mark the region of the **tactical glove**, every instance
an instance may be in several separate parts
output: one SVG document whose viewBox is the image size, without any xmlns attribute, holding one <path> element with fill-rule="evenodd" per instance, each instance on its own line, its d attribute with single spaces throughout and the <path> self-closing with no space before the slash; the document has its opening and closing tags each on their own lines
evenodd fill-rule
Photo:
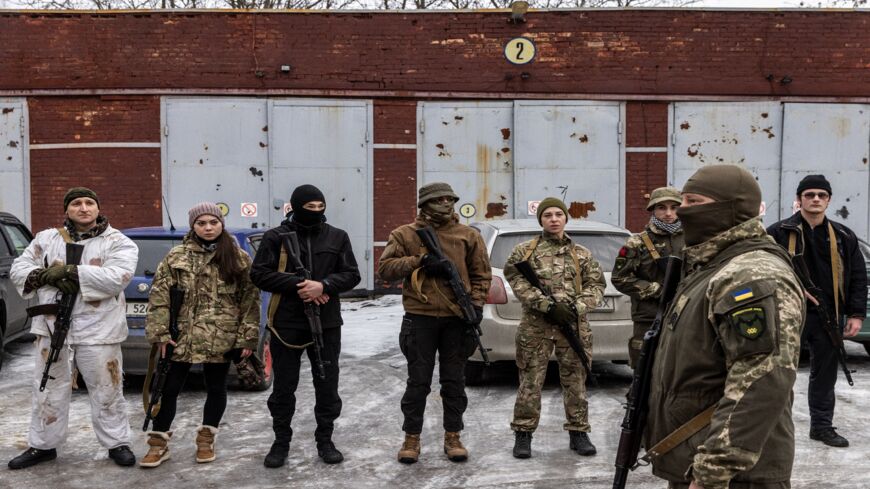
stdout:
<svg viewBox="0 0 870 489">
<path fill-rule="evenodd" d="M 76 267 L 75 265 L 61 265 L 53 265 L 41 272 L 40 282 L 47 285 L 57 286 L 57 283 L 62 280 L 68 280 L 77 283 L 78 279 Z"/>
<path fill-rule="evenodd" d="M 439 277 L 447 275 L 448 267 L 448 261 L 445 259 L 439 259 L 430 254 L 425 254 L 421 260 L 421 265 L 426 273 L 428 275 L 432 277 Z"/>
<path fill-rule="evenodd" d="M 553 324 L 565 326 L 566 325 L 571 326 L 577 323 L 578 317 L 576 310 L 571 304 L 562 302 L 557 302 L 550 308 L 546 314 L 547 319 Z"/>
<path fill-rule="evenodd" d="M 68 279 L 62 279 L 57 281 L 54 286 L 64 294 L 74 294 L 78 292 L 79 288 L 78 284 Z"/>
</svg>

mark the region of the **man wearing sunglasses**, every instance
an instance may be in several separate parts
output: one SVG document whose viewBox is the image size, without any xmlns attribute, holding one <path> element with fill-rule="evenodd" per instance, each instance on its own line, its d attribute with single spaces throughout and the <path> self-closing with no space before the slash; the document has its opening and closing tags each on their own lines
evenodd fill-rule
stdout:
<svg viewBox="0 0 870 489">
<path fill-rule="evenodd" d="M 843 325 L 844 317 L 843 337 L 853 337 L 859 332 L 866 314 L 867 278 L 864 260 L 859 248 L 856 235 L 845 225 L 828 219 L 825 214 L 831 199 L 832 187 L 824 175 L 807 175 L 799 184 L 797 190 L 799 209 L 794 215 L 769 227 L 767 232 L 793 256 L 802 255 L 813 283 L 822 290 L 823 297 L 817 298 L 807 292 L 807 314 L 801 342 L 809 347 L 811 363 L 808 396 L 810 415 L 810 438 L 834 447 L 848 447 L 848 440 L 837 433 L 832 425 L 835 402 L 835 386 L 839 368 L 836 348 L 824 328 L 824 322 L 817 307 L 821 298 L 836 324 Z"/>
</svg>

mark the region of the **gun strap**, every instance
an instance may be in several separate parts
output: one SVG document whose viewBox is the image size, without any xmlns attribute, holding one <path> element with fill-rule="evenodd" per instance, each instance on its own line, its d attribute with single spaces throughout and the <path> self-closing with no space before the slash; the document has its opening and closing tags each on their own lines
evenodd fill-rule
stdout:
<svg viewBox="0 0 870 489">
<path fill-rule="evenodd" d="M 650 448 L 641 460 L 648 463 L 655 459 L 664 455 L 685 441 L 705 427 L 710 424 L 714 412 L 719 403 L 712 405 L 691 419 L 669 434 L 663 439 Z"/>
<path fill-rule="evenodd" d="M 143 410 L 147 416 L 148 412 L 148 408 L 150 403 L 150 398 L 151 394 L 150 390 L 153 377 L 156 366 L 156 358 L 159 353 L 159 345 L 156 343 L 152 343 L 150 353 L 148 359 L 148 364 L 145 381 L 144 381 L 142 398 L 143 402 Z M 153 411 L 151 416 L 155 416 L 159 409 L 160 404 L 158 402 Z"/>
<path fill-rule="evenodd" d="M 283 339 L 274 327 L 274 317 L 283 294 L 277 293 L 272 293 L 269 302 L 267 310 L 267 326 L 273 336 L 276 338 L 285 346 L 292 349 L 304 349 L 313 344 L 313 340 L 303 345 L 294 345 L 287 342 Z M 281 246 L 279 256 L 278 271 L 283 273 L 286 268 L 288 260 L 288 254 L 284 246 Z"/>
<path fill-rule="evenodd" d="M 582 289 L 582 280 L 580 270 L 579 258 L 574 247 L 572 242 L 570 249 L 570 252 L 575 269 L 574 282 L 575 288 L 575 292 L 579 295 Z M 540 236 L 536 236 L 531 242 L 529 247 L 523 256 L 523 261 L 528 261 L 540 242 Z"/>
<path fill-rule="evenodd" d="M 652 241 L 647 232 L 641 232 L 640 235 L 642 241 L 649 252 L 653 260 L 657 260 L 662 257 L 655 247 Z"/>
<path fill-rule="evenodd" d="M 29 307 L 26 309 L 28 317 L 34 317 L 42 315 L 56 315 L 59 311 L 59 305 L 55 303 L 48 304 L 42 304 L 34 306 Z"/>
<path fill-rule="evenodd" d="M 74 243 L 68 231 L 65 227 L 58 227 L 57 230 L 59 234 L 63 239 L 66 243 Z"/>
<path fill-rule="evenodd" d="M 829 249 L 831 263 L 833 292 L 834 298 L 835 317 L 839 322 L 839 304 L 842 297 L 842 291 L 840 288 L 841 282 L 841 266 L 839 254 L 837 247 L 836 235 L 832 224 L 828 221 L 827 231 L 828 231 L 830 250 Z M 796 252 L 797 231 L 790 231 L 788 239 L 788 254 L 794 257 Z"/>
</svg>

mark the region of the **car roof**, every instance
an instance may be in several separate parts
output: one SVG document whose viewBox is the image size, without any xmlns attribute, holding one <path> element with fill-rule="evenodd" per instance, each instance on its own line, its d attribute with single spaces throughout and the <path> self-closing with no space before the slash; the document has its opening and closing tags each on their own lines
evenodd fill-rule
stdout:
<svg viewBox="0 0 870 489">
<path fill-rule="evenodd" d="M 478 221 L 470 224 L 478 228 L 489 227 L 498 234 L 505 234 L 519 232 L 525 233 L 530 231 L 541 232 L 541 225 L 534 219 L 504 219 L 502 220 Z M 573 219 L 568 221 L 566 227 L 566 231 L 575 231 L 595 233 L 610 233 L 627 235 L 631 233 L 626 229 L 606 223 L 583 219 Z"/>
<path fill-rule="evenodd" d="M 121 232 L 125 235 L 132 238 L 182 238 L 189 232 L 189 228 L 185 227 L 177 228 L 173 230 L 162 226 L 152 226 L 150 227 L 139 227 L 122 229 Z M 249 236 L 264 233 L 266 229 L 254 228 L 227 228 L 226 231 L 235 235 Z"/>
<path fill-rule="evenodd" d="M 0 220 L 10 222 L 23 224 L 23 222 L 14 215 L 10 213 L 6 212 L 0 211 Z"/>
</svg>

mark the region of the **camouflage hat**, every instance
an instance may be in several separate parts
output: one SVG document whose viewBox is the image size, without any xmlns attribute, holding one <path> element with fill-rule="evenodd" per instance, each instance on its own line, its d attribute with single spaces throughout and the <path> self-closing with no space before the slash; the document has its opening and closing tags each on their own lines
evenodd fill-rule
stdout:
<svg viewBox="0 0 870 489">
<path fill-rule="evenodd" d="M 424 203 L 430 200 L 446 196 L 452 197 L 456 202 L 460 199 L 454 192 L 450 185 L 444 182 L 435 182 L 423 186 L 419 189 L 417 206 L 422 207 Z"/>
<path fill-rule="evenodd" d="M 662 202 L 675 202 L 679 204 L 682 202 L 682 198 L 680 190 L 674 187 L 667 186 L 669 187 L 661 187 L 652 191 L 646 210 L 649 211 L 653 210 L 656 205 Z"/>
</svg>

